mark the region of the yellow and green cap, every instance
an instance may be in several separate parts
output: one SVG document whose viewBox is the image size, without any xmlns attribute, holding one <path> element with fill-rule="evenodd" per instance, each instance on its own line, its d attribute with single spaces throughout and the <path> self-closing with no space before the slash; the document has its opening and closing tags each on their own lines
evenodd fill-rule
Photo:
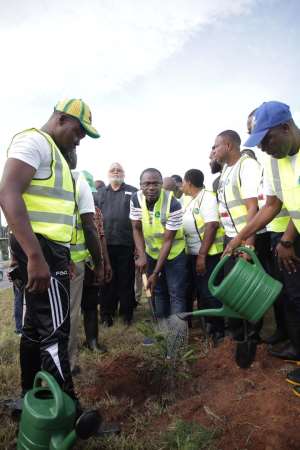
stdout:
<svg viewBox="0 0 300 450">
<path fill-rule="evenodd" d="M 59 101 L 56 105 L 54 109 L 56 111 L 62 112 L 75 118 L 78 119 L 85 130 L 88 136 L 95 138 L 99 138 L 100 136 L 96 129 L 92 125 L 92 119 L 91 112 L 89 107 L 83 100 L 79 99 L 64 99 L 66 100 Z"/>
</svg>

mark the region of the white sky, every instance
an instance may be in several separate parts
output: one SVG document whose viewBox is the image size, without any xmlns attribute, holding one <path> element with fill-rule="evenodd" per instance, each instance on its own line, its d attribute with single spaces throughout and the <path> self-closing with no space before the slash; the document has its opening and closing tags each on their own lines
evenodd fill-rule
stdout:
<svg viewBox="0 0 300 450">
<path fill-rule="evenodd" d="M 175 173 L 182 175 L 190 168 L 199 168 L 205 173 L 208 186 L 210 181 L 208 157 L 215 136 L 227 127 L 238 131 L 244 140 L 247 114 L 264 100 L 280 100 L 289 103 L 298 118 L 294 85 L 299 75 L 298 26 L 299 9 L 297 0 L 285 0 L 284 5 L 278 0 L 54 0 L 0 1 L 0 36 L 1 72 L 0 95 L 2 106 L 0 110 L 0 166 L 4 164 L 8 144 L 15 133 L 29 127 L 42 125 L 50 115 L 56 102 L 64 97 L 83 98 L 91 107 L 94 125 L 102 135 L 98 141 L 85 137 L 78 150 L 79 161 L 78 168 L 89 170 L 94 176 L 105 180 L 108 167 L 114 160 L 123 163 L 127 176 L 127 182 L 137 185 L 140 172 L 150 166 L 160 169 L 165 177 Z"/>
</svg>

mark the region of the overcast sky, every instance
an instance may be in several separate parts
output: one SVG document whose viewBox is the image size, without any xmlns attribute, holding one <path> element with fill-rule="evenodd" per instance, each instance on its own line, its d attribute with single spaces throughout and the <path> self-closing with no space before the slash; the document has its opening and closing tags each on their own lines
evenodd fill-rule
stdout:
<svg viewBox="0 0 300 450">
<path fill-rule="evenodd" d="M 91 107 L 94 124 L 102 136 L 97 140 L 86 137 L 78 148 L 79 168 L 91 171 L 96 178 L 106 179 L 108 166 L 115 161 L 123 163 L 129 183 L 137 185 L 140 172 L 150 166 L 160 169 L 165 176 L 177 173 L 183 175 L 189 168 L 199 168 L 204 171 L 209 186 L 208 156 L 216 135 L 225 129 L 235 129 L 245 138 L 246 118 L 248 113 L 265 100 L 279 100 L 290 104 L 296 119 L 300 122 L 299 88 L 300 58 L 299 46 L 300 34 L 299 28 L 300 2 L 295 0 L 54 0 L 0 0 L 0 39 L 1 45 L 0 122 L 1 168 L 5 160 L 7 147 L 13 134 L 25 128 L 42 126 L 50 115 L 56 102 L 63 98 L 83 98 Z"/>
</svg>

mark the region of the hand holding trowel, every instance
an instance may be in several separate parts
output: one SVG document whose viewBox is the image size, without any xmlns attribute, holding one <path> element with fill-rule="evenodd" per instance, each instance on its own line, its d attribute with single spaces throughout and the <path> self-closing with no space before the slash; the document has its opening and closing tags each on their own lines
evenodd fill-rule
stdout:
<svg viewBox="0 0 300 450">
<path fill-rule="evenodd" d="M 155 312 L 154 300 L 150 290 L 148 287 L 148 282 L 147 275 L 144 273 L 143 272 L 142 277 L 143 284 L 148 302 L 151 314 L 154 321 L 156 321 L 157 320 Z"/>
</svg>

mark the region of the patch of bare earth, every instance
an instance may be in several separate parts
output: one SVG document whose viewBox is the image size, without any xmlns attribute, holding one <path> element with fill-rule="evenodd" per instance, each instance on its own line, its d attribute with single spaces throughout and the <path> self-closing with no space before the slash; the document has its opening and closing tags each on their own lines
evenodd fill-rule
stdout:
<svg viewBox="0 0 300 450">
<path fill-rule="evenodd" d="M 165 430 L 174 417 L 197 422 L 203 425 L 220 430 L 220 437 L 217 446 L 221 450 L 300 450 L 300 399 L 293 395 L 291 387 L 285 382 L 285 374 L 292 366 L 269 356 L 264 345 L 259 346 L 255 361 L 249 369 L 241 369 L 234 363 L 234 354 L 235 344 L 229 339 L 225 339 L 224 343 L 210 350 L 206 357 L 197 360 L 191 369 L 191 378 L 178 384 L 175 394 L 175 401 L 166 409 L 164 414 L 158 418 L 153 417 L 148 429 L 149 434 Z M 88 386 L 82 394 L 93 401 L 100 401 L 108 397 L 117 398 L 117 402 L 113 404 L 104 412 L 106 419 L 121 421 L 125 428 L 130 424 L 132 415 L 145 413 L 149 399 L 160 401 L 166 386 L 155 374 L 155 368 L 149 366 L 147 360 L 130 354 L 124 354 L 112 359 L 107 358 L 99 362 L 96 371 L 95 384 Z"/>
</svg>

